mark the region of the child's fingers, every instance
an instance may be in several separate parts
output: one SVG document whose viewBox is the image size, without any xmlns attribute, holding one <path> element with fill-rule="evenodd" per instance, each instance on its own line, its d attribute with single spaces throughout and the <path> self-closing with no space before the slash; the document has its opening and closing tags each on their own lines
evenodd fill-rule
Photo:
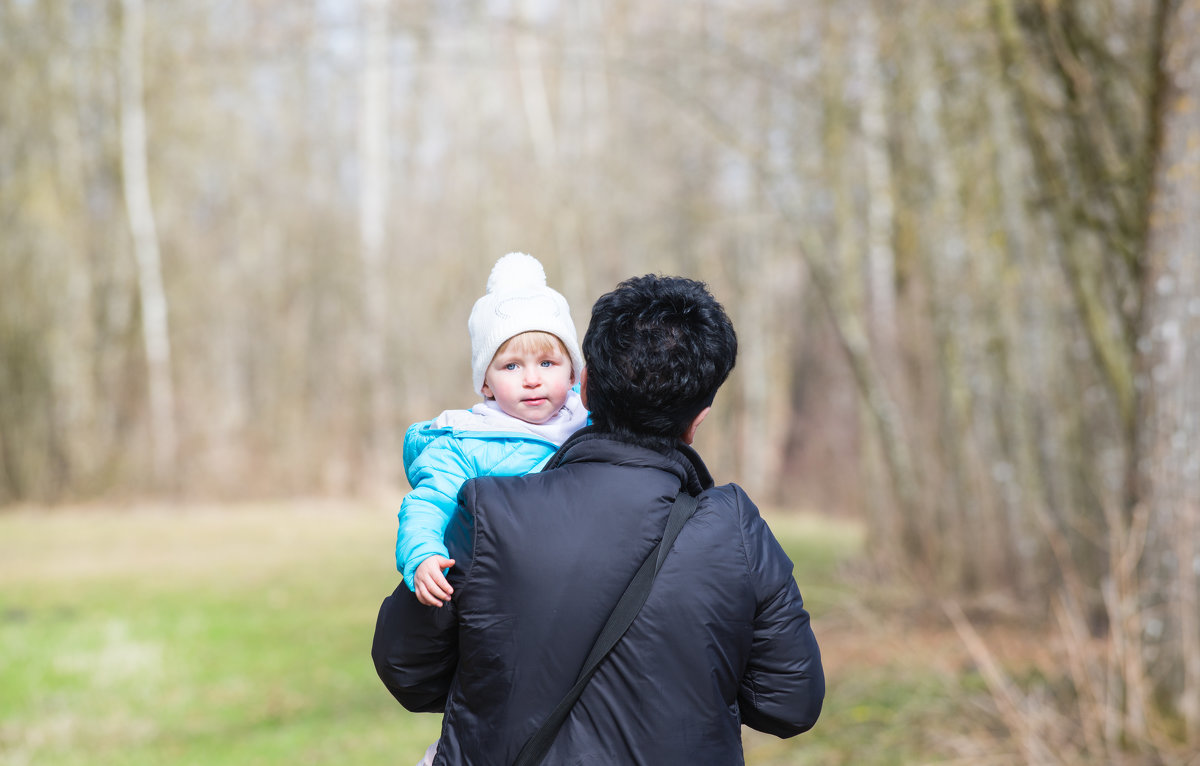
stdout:
<svg viewBox="0 0 1200 766">
<path fill-rule="evenodd" d="M 449 599 L 454 590 L 439 568 L 431 574 L 429 585 L 429 591 L 435 597 L 445 599 Z"/>
<path fill-rule="evenodd" d="M 443 605 L 443 601 L 435 597 L 431 592 L 430 588 L 423 583 L 418 583 L 415 589 L 415 592 L 419 602 L 425 605 L 440 607 Z"/>
<path fill-rule="evenodd" d="M 430 606 L 442 606 L 444 602 L 450 598 L 453 589 L 443 574 L 441 569 L 453 567 L 456 561 L 441 556 L 433 555 L 419 565 L 416 573 L 414 590 L 420 603 Z"/>
<path fill-rule="evenodd" d="M 454 590 L 439 571 L 426 578 L 419 580 L 416 591 L 419 599 L 423 604 L 434 606 L 442 606 L 444 601 L 449 599 Z"/>
<path fill-rule="evenodd" d="M 418 600 L 423 604 L 427 606 L 440 607 L 443 605 L 443 602 L 436 600 L 427 595 L 418 596 Z"/>
</svg>

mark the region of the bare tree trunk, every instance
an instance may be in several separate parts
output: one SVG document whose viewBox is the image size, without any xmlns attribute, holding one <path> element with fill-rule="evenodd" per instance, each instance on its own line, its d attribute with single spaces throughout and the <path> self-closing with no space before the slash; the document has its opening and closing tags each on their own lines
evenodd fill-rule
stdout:
<svg viewBox="0 0 1200 766">
<path fill-rule="evenodd" d="M 999 208 L 1006 251 L 1001 267 L 1015 272 L 1014 287 L 999 298 L 998 312 L 1001 336 L 1012 341 L 992 357 L 995 364 L 994 381 L 1001 391 L 996 404 L 996 426 L 1007 446 L 1005 468 L 1012 468 L 1000 482 L 1007 513 L 1009 536 L 1008 549 L 1020 596 L 1028 597 L 1044 588 L 1044 573 L 1037 568 L 1038 558 L 1044 546 L 1025 543 L 1034 538 L 1038 519 L 1046 529 L 1052 525 L 1045 475 L 1047 462 L 1039 458 L 1037 393 L 1053 360 L 1045 329 L 1053 325 L 1046 318 L 1046 302 L 1036 300 L 1034 286 L 1044 281 L 1029 246 L 1032 236 L 1023 215 L 1021 154 L 1017 149 L 1012 115 L 1002 90 L 993 89 L 986 95 L 991 136 L 997 148 L 994 163 Z"/>
<path fill-rule="evenodd" d="M 894 502 L 870 503 L 875 518 L 873 525 L 883 556 L 894 555 L 896 561 L 928 561 L 921 526 L 926 515 L 919 491 L 921 485 L 900 406 L 888 382 L 886 369 L 872 349 L 870 322 L 863 319 L 863 301 L 859 278 L 861 241 L 854 238 L 857 230 L 846 168 L 838 162 L 850 152 L 846 135 L 848 124 L 853 121 L 842 100 L 847 78 L 836 67 L 846 48 L 835 47 L 839 41 L 835 22 L 827 36 L 832 50 L 826 56 L 825 133 L 820 153 L 828 160 L 823 174 L 833 193 L 833 221 L 838 243 L 832 248 L 816 240 L 815 232 L 801 232 L 799 249 L 814 287 L 825 305 L 834 334 L 849 364 L 863 410 L 862 428 L 868 445 L 877 444 L 888 490 L 894 493 Z M 782 179 L 768 177 L 767 189 L 793 225 L 797 225 L 806 218 L 798 203 L 784 191 L 788 184 Z"/>
<path fill-rule="evenodd" d="M 873 2 L 866 0 L 860 9 L 853 44 L 853 59 L 862 92 L 860 121 L 863 138 L 863 164 L 867 196 L 866 273 L 866 305 L 871 336 L 889 374 L 896 374 L 896 274 L 893 238 L 895 205 L 892 190 L 892 168 L 888 146 L 888 132 L 883 75 L 880 70 L 879 25 Z"/>
<path fill-rule="evenodd" d="M 168 303 L 163 283 L 157 228 L 151 199 L 147 166 L 147 140 L 143 94 L 143 52 L 145 17 L 143 0 L 122 0 L 123 22 L 121 45 L 121 147 L 125 200 L 137 263 L 143 339 L 148 370 L 153 462 L 156 480 L 161 484 L 173 478 L 177 454 L 171 355 L 168 320 Z"/>
<path fill-rule="evenodd" d="M 367 437 L 366 473 L 370 482 L 389 482 L 395 447 L 391 417 L 391 400 L 386 372 L 386 229 L 389 188 L 390 156 L 388 139 L 389 109 L 388 0 L 364 0 L 364 51 L 360 132 L 360 196 L 359 229 L 362 264 L 364 313 L 361 355 L 368 403 L 365 430 Z"/>
<path fill-rule="evenodd" d="M 1160 73 L 1159 121 L 1162 131 L 1157 157 L 1147 239 L 1143 326 L 1139 346 L 1144 383 L 1138 443 L 1138 496 L 1149 510 L 1151 529 L 1146 558 L 1149 578 L 1144 595 L 1148 601 L 1164 604 L 1163 617 L 1154 621 L 1162 628 L 1161 644 L 1166 653 L 1163 679 L 1177 702 L 1190 745 L 1200 745 L 1200 527 L 1196 519 L 1200 514 L 1200 154 L 1195 150 L 1200 143 L 1200 0 L 1160 3 L 1165 34 Z"/>
<path fill-rule="evenodd" d="M 741 277 L 737 290 L 741 327 L 739 334 L 741 378 L 740 383 L 742 422 L 737 453 L 741 476 L 748 490 L 755 495 L 765 494 L 774 456 L 779 452 L 772 448 L 776 443 L 769 406 L 769 384 L 778 381 L 771 375 L 769 353 L 770 282 L 776 275 L 766 267 L 769 257 L 763 237 L 750 221 L 735 244 Z"/>
<path fill-rule="evenodd" d="M 946 149 L 949 144 L 946 134 L 938 71 L 931 44 L 918 34 L 911 34 L 910 68 L 914 84 L 913 123 L 920 147 L 921 162 L 928 167 L 930 189 L 925 218 L 935 239 L 923 242 L 917 261 L 924 266 L 929 321 L 932 329 L 931 354 L 935 363 L 937 406 L 932 414 L 935 443 L 930 445 L 945 478 L 936 494 L 935 524 L 926 532 L 932 540 L 940 540 L 935 549 L 944 575 L 957 580 L 969 589 L 979 584 L 977 570 L 986 560 L 972 536 L 981 528 L 980 497 L 970 489 L 971 413 L 973 394 L 969 381 L 972 350 L 967 336 L 973 324 L 970 310 L 982 311 L 983 296 L 973 293 L 965 242 L 964 223 L 957 172 Z"/>
<path fill-rule="evenodd" d="M 541 45 L 537 36 L 528 28 L 532 14 L 527 10 L 530 4 L 526 1 L 523 5 L 523 23 L 515 33 L 514 43 L 517 59 L 517 67 L 524 111 L 535 158 L 540 169 L 547 173 L 553 169 L 558 152 L 555 127 L 551 113 L 542 59 Z"/>
<path fill-rule="evenodd" d="M 1036 71 L 1029 45 L 1023 43 L 1014 0 L 992 0 L 992 13 L 1006 79 L 1015 95 L 1024 135 L 1032 157 L 1040 194 L 1057 229 L 1061 265 L 1097 367 L 1111 391 L 1122 427 L 1130 432 L 1135 415 L 1131 356 L 1120 315 L 1106 300 L 1106 294 L 1121 291 L 1115 284 L 1128 275 L 1125 268 L 1111 268 L 1122 261 L 1093 258 L 1085 240 L 1088 228 L 1080 223 L 1087 218 L 1089 203 L 1103 204 L 1105 200 L 1080 199 L 1082 189 L 1092 192 L 1094 197 L 1103 198 L 1105 191 L 1095 179 L 1079 180 L 1072 171 L 1109 161 L 1109 154 L 1077 140 L 1065 148 L 1056 145 L 1064 140 L 1046 126 L 1041 103 L 1045 96 L 1036 85 L 1044 73 Z M 1083 95 L 1074 94 L 1075 117 L 1085 114 L 1096 122 L 1097 132 L 1108 128 L 1097 115 L 1087 114 L 1094 102 Z M 1099 172 L 1107 181 L 1129 172 L 1106 168 Z M 1112 236 L 1106 241 L 1117 249 L 1126 244 L 1122 237 Z M 1110 225 L 1118 229 L 1131 227 L 1128 222 L 1120 221 Z M 1088 134 L 1088 130 L 1072 124 L 1077 131 L 1071 135 Z M 1060 71 L 1059 78 L 1071 79 Z"/>
</svg>

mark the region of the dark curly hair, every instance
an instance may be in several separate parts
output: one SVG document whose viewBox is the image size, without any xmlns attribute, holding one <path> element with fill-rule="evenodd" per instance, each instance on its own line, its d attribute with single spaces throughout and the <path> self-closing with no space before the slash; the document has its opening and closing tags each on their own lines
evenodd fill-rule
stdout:
<svg viewBox="0 0 1200 766">
<path fill-rule="evenodd" d="M 586 394 L 593 423 L 602 430 L 620 434 L 643 442 L 672 443 L 684 434 L 697 414 L 709 405 L 734 366 L 738 342 L 730 319 L 704 283 L 685 278 L 648 275 L 626 280 L 596 301 L 582 346 L 587 376 Z"/>
</svg>

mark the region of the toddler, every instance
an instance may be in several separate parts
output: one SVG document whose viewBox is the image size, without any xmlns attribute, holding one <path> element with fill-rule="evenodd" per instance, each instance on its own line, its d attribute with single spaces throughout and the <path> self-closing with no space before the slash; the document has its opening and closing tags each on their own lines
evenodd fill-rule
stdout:
<svg viewBox="0 0 1200 766">
<path fill-rule="evenodd" d="M 404 465 L 412 490 L 402 499 L 395 560 L 406 584 L 423 604 L 440 607 L 453 593 L 444 573 L 456 563 L 449 559 L 443 536 L 457 505 L 458 491 L 466 480 L 484 475 L 519 475 L 539 470 L 570 435 L 587 423 L 588 414 L 579 398 L 577 383 L 583 364 L 575 329 L 565 297 L 547 286 L 543 265 L 529 254 L 511 253 L 497 260 L 487 281 L 487 293 L 474 304 L 468 324 L 472 347 L 473 388 L 484 400 L 467 410 L 447 410 L 433 420 L 413 424 L 404 439 Z"/>
</svg>

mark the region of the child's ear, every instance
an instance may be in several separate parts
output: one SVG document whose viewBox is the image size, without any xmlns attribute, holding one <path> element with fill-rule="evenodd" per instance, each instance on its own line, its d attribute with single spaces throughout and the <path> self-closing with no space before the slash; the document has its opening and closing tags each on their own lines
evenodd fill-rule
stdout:
<svg viewBox="0 0 1200 766">
<path fill-rule="evenodd" d="M 485 398 L 490 400 L 495 398 L 490 388 L 487 383 L 484 383 L 481 390 Z"/>
</svg>

